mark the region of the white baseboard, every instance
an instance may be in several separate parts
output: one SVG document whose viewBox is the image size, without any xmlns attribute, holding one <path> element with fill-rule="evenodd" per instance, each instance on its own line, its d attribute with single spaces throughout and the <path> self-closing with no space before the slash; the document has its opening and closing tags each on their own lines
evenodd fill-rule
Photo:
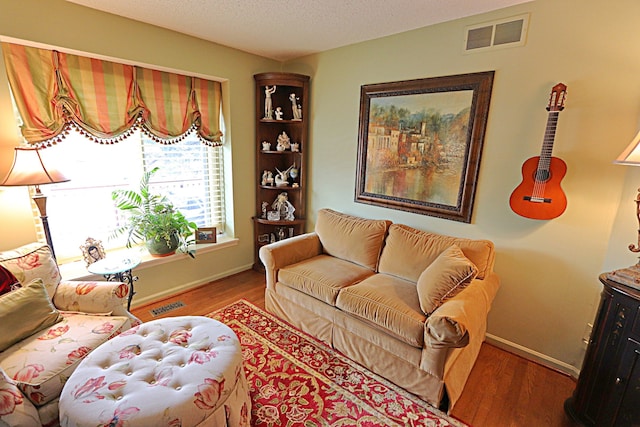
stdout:
<svg viewBox="0 0 640 427">
<path fill-rule="evenodd" d="M 227 270 L 211 276 L 203 278 L 197 281 L 190 282 L 185 284 L 140 298 L 135 298 L 131 308 L 134 308 L 167 298 L 174 295 L 203 285 L 250 269 L 252 268 L 252 264 L 247 264 L 249 265 L 242 266 Z"/>
<path fill-rule="evenodd" d="M 490 344 L 509 352 L 513 353 L 526 359 L 555 370 L 559 371 L 577 379 L 579 375 L 580 370 L 574 366 L 553 358 L 520 345 L 490 334 L 486 334 L 486 342 Z"/>
</svg>

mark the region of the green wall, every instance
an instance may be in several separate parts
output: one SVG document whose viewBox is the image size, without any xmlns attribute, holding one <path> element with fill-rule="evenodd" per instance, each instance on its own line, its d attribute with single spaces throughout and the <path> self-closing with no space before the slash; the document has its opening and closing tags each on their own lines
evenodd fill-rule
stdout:
<svg viewBox="0 0 640 427">
<path fill-rule="evenodd" d="M 503 281 L 489 317 L 489 340 L 569 372 L 577 373 L 584 355 L 582 340 L 588 322 L 593 320 L 601 288 L 596 277 L 603 271 L 628 266 L 637 260 L 625 247 L 636 242 L 637 222 L 633 200 L 640 182 L 640 168 L 616 166 L 611 163 L 640 128 L 640 37 L 637 31 L 640 3 L 635 0 L 604 2 L 600 0 L 540 0 L 493 12 L 336 49 L 283 64 L 162 29 L 73 5 L 61 0 L 0 0 L 0 35 L 138 62 L 215 76 L 224 80 L 225 104 L 233 165 L 232 229 L 240 244 L 184 261 L 141 270 L 139 286 L 140 298 L 248 268 L 252 262 L 252 224 L 254 185 L 253 73 L 283 70 L 311 75 L 311 148 L 308 174 L 310 215 L 309 228 L 313 227 L 316 209 L 327 207 L 371 218 L 385 218 L 422 229 L 459 236 L 492 239 L 497 247 L 496 269 Z M 496 71 L 472 222 L 467 224 L 361 204 L 354 203 L 360 85 L 366 84 L 485 71 Z M 560 114 L 554 153 L 569 165 L 562 185 L 569 200 L 565 214 L 547 222 L 526 219 L 514 214 L 507 205 L 510 194 L 521 180 L 520 167 L 527 158 L 539 154 L 547 115 L 545 108 L 551 87 L 560 81 L 568 85 L 566 109 Z M 462 53 L 465 26 L 521 14 L 531 13 L 526 46 L 475 53 Z M 28 195 L 24 189 L 0 189 L 0 251 L 35 239 Z M 5 76 L 0 72 L 0 175 L 4 176 L 11 164 L 12 148 L 18 144 Z"/>
<path fill-rule="evenodd" d="M 629 0 L 606 2 L 598 0 L 540 0 L 493 12 L 336 49 L 287 63 L 287 69 L 312 75 L 311 117 L 310 213 L 324 207 L 373 218 L 385 218 L 422 229 L 458 236 L 493 239 L 497 248 L 496 269 L 503 281 L 489 317 L 489 337 L 496 343 L 573 373 L 580 367 L 584 354 L 582 340 L 588 322 L 593 321 L 601 288 L 597 277 L 602 271 L 633 265 L 635 257 L 625 247 L 636 240 L 633 198 L 640 181 L 640 170 L 611 164 L 640 128 L 640 36 L 637 30 L 640 2 Z M 495 69 L 492 98 L 471 225 L 354 202 L 360 85 L 477 72 Z M 563 186 L 569 202 L 566 212 L 557 219 L 547 221 L 529 220 L 511 212 L 508 197 L 521 180 L 521 165 L 527 158 L 539 155 L 547 118 L 546 108 L 551 88 L 560 81 L 568 85 L 567 107 L 559 116 L 554 153 L 569 165 Z M 462 53 L 465 26 L 508 17 L 529 12 L 530 18 L 527 45 L 476 53 Z"/>
</svg>

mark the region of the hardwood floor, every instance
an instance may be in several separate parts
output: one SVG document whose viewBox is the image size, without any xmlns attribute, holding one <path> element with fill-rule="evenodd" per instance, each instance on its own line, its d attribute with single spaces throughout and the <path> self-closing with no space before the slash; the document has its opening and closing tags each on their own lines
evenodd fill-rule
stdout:
<svg viewBox="0 0 640 427">
<path fill-rule="evenodd" d="M 571 395 L 575 387 L 575 381 L 570 377 L 485 343 L 463 392 L 451 415 L 474 427 L 499 427 L 503 426 L 524 427 L 564 427 L 575 426 L 566 415 L 563 409 L 564 400 Z M 132 308 L 132 312 L 144 322 L 161 317 L 189 315 L 203 315 L 243 298 L 264 309 L 264 274 L 249 270 L 150 304 Z M 185 306 L 154 317 L 149 310 L 180 300 Z"/>
</svg>

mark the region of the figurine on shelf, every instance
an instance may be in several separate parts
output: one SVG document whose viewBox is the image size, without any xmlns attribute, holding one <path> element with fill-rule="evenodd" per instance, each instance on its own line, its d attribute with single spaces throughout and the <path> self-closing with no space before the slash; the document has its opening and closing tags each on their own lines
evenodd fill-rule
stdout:
<svg viewBox="0 0 640 427">
<path fill-rule="evenodd" d="M 289 176 L 294 180 L 298 177 L 299 171 L 297 167 L 295 166 L 295 162 L 289 169 Z"/>
<path fill-rule="evenodd" d="M 294 215 L 295 209 L 292 204 L 288 200 L 288 194 L 285 192 L 281 192 L 277 197 L 275 201 L 273 202 L 272 207 L 274 210 L 280 213 L 280 218 L 286 221 L 292 221 L 295 219 Z"/>
<path fill-rule="evenodd" d="M 291 151 L 294 152 L 298 152 L 299 150 L 299 143 L 291 143 Z"/>
<path fill-rule="evenodd" d="M 301 106 L 298 104 L 299 98 L 296 97 L 295 93 L 291 93 L 289 97 L 290 101 L 291 101 L 292 105 L 293 120 L 298 120 L 296 121 L 302 120 L 302 115 Z"/>
<path fill-rule="evenodd" d="M 277 139 L 277 143 L 276 150 L 279 151 L 284 151 L 288 149 L 290 149 L 291 145 L 290 139 L 286 133 L 287 132 L 283 131 L 282 134 L 279 135 Z"/>
<path fill-rule="evenodd" d="M 275 183 L 276 187 L 286 186 L 288 185 L 288 181 L 287 177 L 294 166 L 293 164 L 292 166 L 285 170 L 286 171 L 280 171 L 277 167 L 276 169 L 277 173 L 275 177 Z"/>
<path fill-rule="evenodd" d="M 271 94 L 272 94 L 276 91 L 276 87 L 275 85 L 271 87 L 265 85 L 265 114 L 264 119 L 271 120 L 273 119 L 273 110 Z"/>
<path fill-rule="evenodd" d="M 265 151 L 269 151 L 271 148 L 271 143 L 267 142 L 268 141 L 263 141 L 262 144 L 262 150 Z"/>
<path fill-rule="evenodd" d="M 261 205 L 262 214 L 261 218 L 263 219 L 267 219 L 267 214 L 268 202 L 264 201 L 263 201 Z"/>
<path fill-rule="evenodd" d="M 275 112 L 276 120 L 283 120 L 283 115 L 282 108 L 277 106 Z"/>
<path fill-rule="evenodd" d="M 272 186 L 274 181 L 273 174 L 271 171 L 265 170 L 263 172 L 262 178 L 261 185 L 266 186 Z"/>
</svg>

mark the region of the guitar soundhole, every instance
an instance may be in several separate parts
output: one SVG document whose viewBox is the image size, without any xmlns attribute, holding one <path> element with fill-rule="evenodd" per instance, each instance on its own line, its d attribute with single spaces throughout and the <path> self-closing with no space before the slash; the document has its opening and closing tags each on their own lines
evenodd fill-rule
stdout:
<svg viewBox="0 0 640 427">
<path fill-rule="evenodd" d="M 544 182 L 548 180 L 550 176 L 550 171 L 548 170 L 537 170 L 535 174 L 535 181 L 540 182 Z"/>
</svg>

